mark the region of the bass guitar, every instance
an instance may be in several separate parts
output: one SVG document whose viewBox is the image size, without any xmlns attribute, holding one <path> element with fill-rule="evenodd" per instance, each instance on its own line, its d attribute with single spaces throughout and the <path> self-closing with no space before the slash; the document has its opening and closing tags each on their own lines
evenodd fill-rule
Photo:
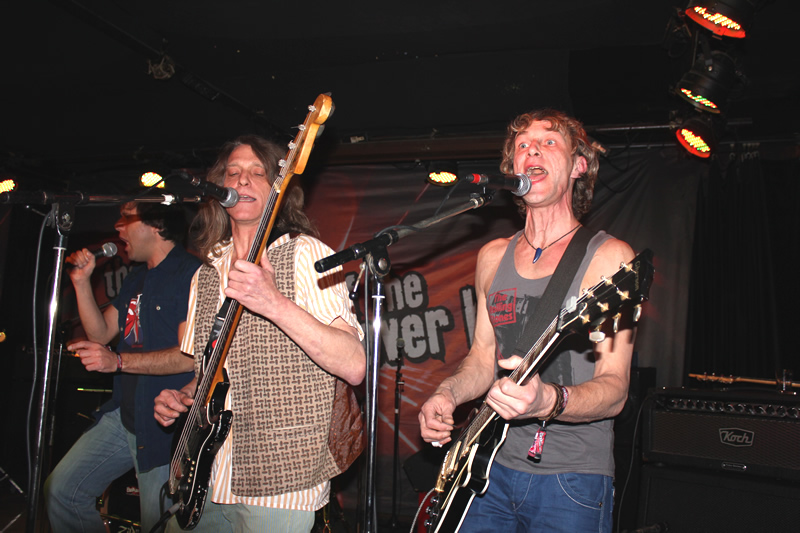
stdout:
<svg viewBox="0 0 800 533">
<path fill-rule="evenodd" d="M 229 385 L 224 363 L 243 309 L 238 301 L 226 297 L 214 319 L 211 334 L 204 351 L 193 404 L 186 415 L 179 436 L 176 440 L 170 467 L 169 491 L 178 507 L 175 515 L 181 529 L 193 529 L 201 518 L 206 498 L 213 459 L 228 435 L 234 413 L 224 408 Z M 260 222 L 259 227 L 246 260 L 254 264 L 261 258 L 278 214 L 281 202 L 292 176 L 303 172 L 314 141 L 324 123 L 334 110 L 330 95 L 321 94 L 309 108 L 309 113 L 290 146 L 286 159 L 279 161 L 280 171 L 272 186 Z"/>
<path fill-rule="evenodd" d="M 505 439 L 509 425 L 484 401 L 470 422 L 453 442 L 446 455 L 440 468 L 428 509 L 429 518 L 426 523 L 428 533 L 454 533 L 458 531 L 474 497 L 485 492 L 489 484 L 489 472 L 497 451 Z M 620 270 L 610 279 L 605 279 L 585 292 L 583 296 L 560 311 L 509 377 L 517 384 L 536 373 L 554 352 L 559 342 L 569 334 L 594 329 L 589 336 L 591 341 L 600 342 L 605 338 L 599 326 L 611 315 L 615 332 L 624 307 L 633 306 L 633 319 L 637 322 L 641 314 L 641 303 L 647 299 L 654 272 L 651 250 L 644 250 L 631 263 L 621 265 Z"/>
</svg>

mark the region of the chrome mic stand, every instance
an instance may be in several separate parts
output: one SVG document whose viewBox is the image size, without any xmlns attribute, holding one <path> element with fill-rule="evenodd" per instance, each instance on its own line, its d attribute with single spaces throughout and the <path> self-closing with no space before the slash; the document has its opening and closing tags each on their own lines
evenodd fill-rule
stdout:
<svg viewBox="0 0 800 533">
<path fill-rule="evenodd" d="M 363 533 L 377 533 L 377 512 L 375 504 L 375 489 L 377 413 L 377 404 L 378 376 L 383 305 L 385 298 L 382 279 L 390 272 L 391 265 L 386 248 L 411 233 L 423 230 L 444 220 L 488 204 L 494 195 L 491 191 L 485 190 L 482 194 L 473 193 L 468 201 L 441 214 L 431 217 L 411 226 L 404 226 L 398 229 L 389 229 L 379 232 L 376 237 L 363 243 L 356 244 L 347 249 L 315 262 L 315 268 L 318 273 L 322 273 L 355 259 L 364 258 L 364 264 L 370 275 L 364 277 L 364 288 L 365 302 L 370 293 L 370 279 L 375 284 L 372 293 L 373 309 L 371 321 L 368 306 L 365 305 L 365 344 L 367 348 L 365 425 L 367 432 L 364 505 L 363 516 Z"/>
</svg>

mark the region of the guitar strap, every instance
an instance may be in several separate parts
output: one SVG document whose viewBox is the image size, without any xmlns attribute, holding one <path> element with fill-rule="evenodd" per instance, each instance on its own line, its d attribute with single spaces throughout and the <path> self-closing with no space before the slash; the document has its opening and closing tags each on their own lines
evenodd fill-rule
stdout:
<svg viewBox="0 0 800 533">
<path fill-rule="evenodd" d="M 559 311 L 585 254 L 589 242 L 595 234 L 584 226 L 581 226 L 570 242 L 536 307 L 535 315 L 522 331 L 516 347 L 514 353 L 524 357 L 538 340 L 542 334 Z"/>
</svg>

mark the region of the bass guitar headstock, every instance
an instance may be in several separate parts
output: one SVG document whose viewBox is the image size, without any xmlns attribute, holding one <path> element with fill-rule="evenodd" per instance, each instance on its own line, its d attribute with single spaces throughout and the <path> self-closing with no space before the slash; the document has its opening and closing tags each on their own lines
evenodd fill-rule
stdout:
<svg viewBox="0 0 800 533">
<path fill-rule="evenodd" d="M 289 145 L 290 150 L 286 159 L 281 163 L 282 169 L 281 173 L 285 178 L 290 174 L 302 174 L 306 165 L 315 140 L 321 133 L 320 129 L 326 120 L 333 114 L 334 106 L 330 94 L 320 94 L 312 105 L 308 106 L 309 112 L 303 124 L 298 126 L 298 132 L 294 139 Z"/>
</svg>

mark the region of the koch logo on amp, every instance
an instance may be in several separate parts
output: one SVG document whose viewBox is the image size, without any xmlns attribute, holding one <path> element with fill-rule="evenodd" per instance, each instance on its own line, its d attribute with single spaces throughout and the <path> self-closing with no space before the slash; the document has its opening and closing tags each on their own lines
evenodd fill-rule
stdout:
<svg viewBox="0 0 800 533">
<path fill-rule="evenodd" d="M 753 446 L 754 436 L 754 432 L 752 431 L 736 428 L 720 428 L 719 431 L 720 440 L 723 444 L 736 447 L 748 447 Z"/>
</svg>

